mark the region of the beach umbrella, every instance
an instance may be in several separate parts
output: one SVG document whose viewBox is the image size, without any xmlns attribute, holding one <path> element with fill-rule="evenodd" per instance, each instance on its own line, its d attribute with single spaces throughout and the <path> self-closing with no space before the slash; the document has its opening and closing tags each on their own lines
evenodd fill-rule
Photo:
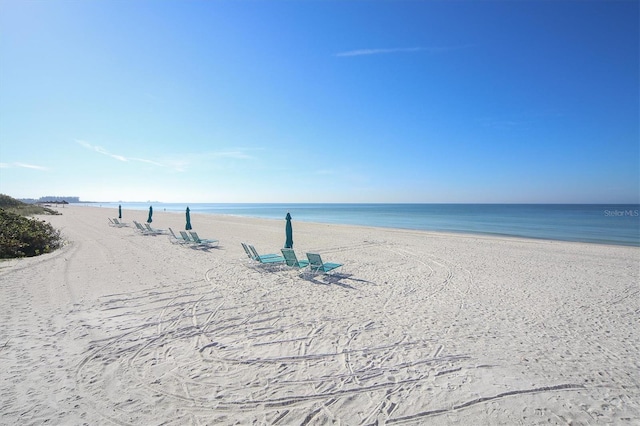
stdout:
<svg viewBox="0 0 640 426">
<path fill-rule="evenodd" d="M 290 213 L 287 213 L 286 218 L 286 227 L 285 225 L 286 240 L 284 248 L 288 248 L 292 249 L 293 247 L 293 234 L 291 221 L 291 217 Z"/>
<path fill-rule="evenodd" d="M 119 214 L 118 218 L 121 219 L 122 219 L 122 212 L 121 205 L 119 205 Z"/>
<path fill-rule="evenodd" d="M 186 223 L 185 230 L 191 230 L 192 228 L 190 218 L 190 210 L 188 206 L 186 209 Z"/>
<path fill-rule="evenodd" d="M 152 223 L 152 217 L 153 211 L 152 206 L 150 206 L 149 211 L 148 220 L 147 218 L 147 223 Z"/>
</svg>

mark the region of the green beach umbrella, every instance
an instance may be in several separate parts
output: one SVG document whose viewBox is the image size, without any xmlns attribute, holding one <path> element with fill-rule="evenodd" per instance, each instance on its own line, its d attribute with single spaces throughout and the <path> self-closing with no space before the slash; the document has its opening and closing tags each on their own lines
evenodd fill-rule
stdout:
<svg viewBox="0 0 640 426">
<path fill-rule="evenodd" d="M 186 209 L 186 223 L 185 230 L 191 230 L 192 228 L 190 218 L 190 210 L 188 206 Z"/>
<path fill-rule="evenodd" d="M 148 220 L 147 218 L 147 223 L 152 223 L 152 217 L 153 211 L 152 206 L 150 206 L 149 211 Z"/>
<path fill-rule="evenodd" d="M 122 212 L 121 205 L 119 205 L 119 214 L 118 218 L 121 219 L 122 219 Z"/>
<path fill-rule="evenodd" d="M 290 213 L 287 213 L 286 218 L 286 227 L 285 225 L 286 240 L 284 248 L 288 248 L 292 249 L 293 247 L 293 234 L 291 221 L 291 217 Z"/>
</svg>

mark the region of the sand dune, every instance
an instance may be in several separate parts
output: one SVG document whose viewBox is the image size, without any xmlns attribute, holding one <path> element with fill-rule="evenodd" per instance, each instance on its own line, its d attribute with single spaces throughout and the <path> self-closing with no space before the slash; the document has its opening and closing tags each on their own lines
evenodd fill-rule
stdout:
<svg viewBox="0 0 640 426">
<path fill-rule="evenodd" d="M 168 236 L 142 236 L 133 229 L 108 227 L 109 209 L 73 206 L 61 208 L 62 216 L 42 217 L 61 230 L 68 243 L 58 252 L 34 258 L 0 262 L 0 424 L 249 424 L 282 425 L 349 424 L 639 424 L 640 412 L 640 248 L 436 233 L 294 222 L 295 251 L 301 259 L 307 251 L 320 252 L 325 260 L 345 264 L 334 276 L 305 276 L 290 268 L 267 268 L 249 262 L 239 242 L 253 243 L 260 252 L 278 253 L 284 242 L 284 221 L 192 214 L 192 224 L 202 238 L 220 239 L 219 247 L 203 250 L 172 244 Z M 153 227 L 178 230 L 184 227 L 184 215 L 155 211 Z M 124 221 L 145 221 L 147 212 L 124 211 Z"/>
</svg>

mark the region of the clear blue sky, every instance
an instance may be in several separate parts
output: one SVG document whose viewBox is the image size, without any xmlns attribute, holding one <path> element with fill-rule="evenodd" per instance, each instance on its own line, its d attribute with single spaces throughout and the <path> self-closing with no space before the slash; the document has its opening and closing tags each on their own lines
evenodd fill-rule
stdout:
<svg viewBox="0 0 640 426">
<path fill-rule="evenodd" d="M 640 202 L 639 1 L 115 1 L 0 1 L 0 192 L 17 198 L 64 194 L 92 201 L 241 202 L 543 202 L 591 203 Z"/>
</svg>

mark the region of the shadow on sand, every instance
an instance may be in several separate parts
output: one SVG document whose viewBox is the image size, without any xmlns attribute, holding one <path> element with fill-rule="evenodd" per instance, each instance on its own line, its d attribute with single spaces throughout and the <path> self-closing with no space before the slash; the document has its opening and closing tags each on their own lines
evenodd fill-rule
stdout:
<svg viewBox="0 0 640 426">
<path fill-rule="evenodd" d="M 351 290 L 357 290 L 357 288 L 352 286 L 349 282 L 357 283 L 375 284 L 369 281 L 355 278 L 354 279 L 353 274 L 340 273 L 326 274 L 312 273 L 306 272 L 300 274 L 300 277 L 309 282 L 314 284 L 325 285 L 336 285 Z"/>
</svg>

